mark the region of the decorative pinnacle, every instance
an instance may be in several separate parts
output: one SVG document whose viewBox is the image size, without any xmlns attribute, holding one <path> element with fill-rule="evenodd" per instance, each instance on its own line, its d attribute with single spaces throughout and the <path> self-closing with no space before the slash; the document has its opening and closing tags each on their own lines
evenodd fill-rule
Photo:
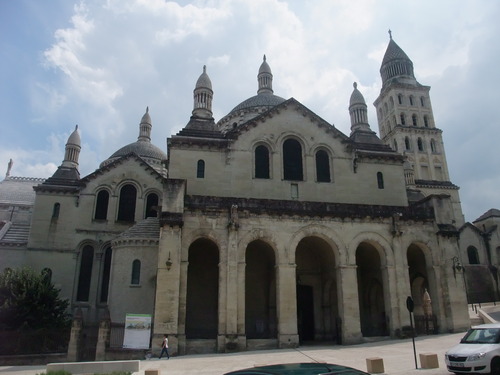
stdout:
<svg viewBox="0 0 500 375">
<path fill-rule="evenodd" d="M 392 32 L 389 28 L 388 32 L 391 40 L 392 40 Z"/>
</svg>

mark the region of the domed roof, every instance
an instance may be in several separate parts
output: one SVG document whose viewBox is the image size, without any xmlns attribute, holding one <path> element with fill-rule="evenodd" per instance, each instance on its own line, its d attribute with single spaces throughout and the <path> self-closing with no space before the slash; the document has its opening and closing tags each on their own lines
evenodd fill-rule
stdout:
<svg viewBox="0 0 500 375">
<path fill-rule="evenodd" d="M 258 88 L 257 95 L 251 97 L 245 100 L 236 106 L 225 116 L 218 122 L 219 129 L 227 130 L 228 126 L 233 128 L 235 123 L 240 124 L 250 120 L 265 111 L 286 101 L 286 99 L 273 94 L 272 81 L 273 78 L 270 67 L 266 60 L 266 56 L 264 55 L 257 77 L 258 83 Z M 237 121 L 233 121 L 234 117 L 238 117 Z"/>
<path fill-rule="evenodd" d="M 286 99 L 280 97 L 273 94 L 259 94 L 245 100 L 232 109 L 229 114 L 243 109 L 247 109 L 255 107 L 273 107 L 284 102 Z"/>
<path fill-rule="evenodd" d="M 349 105 L 351 106 L 355 104 L 364 104 L 366 105 L 365 99 L 364 98 L 360 91 L 357 88 L 357 84 L 355 81 L 353 84 L 354 89 L 351 95 Z"/>
<path fill-rule="evenodd" d="M 150 133 L 152 128 L 150 115 L 149 114 L 149 108 L 146 108 L 146 112 L 143 116 L 139 128 L 139 136 L 137 141 L 122 147 L 111 155 L 111 156 L 100 164 L 100 167 L 104 167 L 114 161 L 133 153 L 142 158 L 154 167 L 161 166 L 161 162 L 167 159 L 167 154 L 150 142 Z"/>
<path fill-rule="evenodd" d="M 108 160 L 110 159 L 114 159 L 123 157 L 131 153 L 134 153 L 141 157 L 154 159 L 163 160 L 167 159 L 167 155 L 160 149 L 154 145 L 149 142 L 140 141 L 136 141 L 121 148 L 111 155 Z"/>
<path fill-rule="evenodd" d="M 146 111 L 142 118 L 140 123 L 143 124 L 150 124 L 152 123 L 151 118 L 149 114 L 149 107 L 147 107 Z"/>
<path fill-rule="evenodd" d="M 261 65 L 259 69 L 259 70 L 258 74 L 265 73 L 273 74 L 272 73 L 270 67 L 266 60 L 266 56 L 264 55 L 262 64 Z"/>
<path fill-rule="evenodd" d="M 203 71 L 196 83 L 195 89 L 198 88 L 207 88 L 211 90 L 212 90 L 212 84 L 210 79 L 207 73 L 206 72 L 206 66 L 203 66 Z"/>
<path fill-rule="evenodd" d="M 80 136 L 78 130 L 78 125 L 76 125 L 74 130 L 68 139 L 67 144 L 75 145 L 77 146 L 81 146 L 81 141 Z"/>
</svg>

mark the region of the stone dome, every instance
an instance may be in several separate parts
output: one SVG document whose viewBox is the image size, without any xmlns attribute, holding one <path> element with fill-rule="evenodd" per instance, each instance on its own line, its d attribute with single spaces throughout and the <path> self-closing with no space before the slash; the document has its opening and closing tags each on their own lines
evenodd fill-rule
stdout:
<svg viewBox="0 0 500 375">
<path fill-rule="evenodd" d="M 134 153 L 141 157 L 151 159 L 165 160 L 168 156 L 163 151 L 154 145 L 148 142 L 141 141 L 137 141 L 121 148 L 111 155 L 107 160 L 120 158 L 129 154 Z"/>
<path fill-rule="evenodd" d="M 356 81 L 353 85 L 354 89 L 351 95 L 349 105 L 351 106 L 357 104 L 364 104 L 366 105 L 365 99 L 364 98 L 360 91 L 357 89 L 357 85 Z"/>
<path fill-rule="evenodd" d="M 236 106 L 225 116 L 218 122 L 219 130 L 226 131 L 232 129 L 236 125 L 236 126 L 252 119 L 253 118 L 277 105 L 283 103 L 286 99 L 273 94 L 272 83 L 273 76 L 269 65 L 266 60 L 266 56 L 264 54 L 263 61 L 260 66 L 257 78 L 258 82 L 258 94 L 243 101 Z"/>
<path fill-rule="evenodd" d="M 150 142 L 151 120 L 149 113 L 149 108 L 147 108 L 145 113 L 141 119 L 141 122 L 139 128 L 139 136 L 137 141 L 122 147 L 111 155 L 111 156 L 100 164 L 101 168 L 121 158 L 133 153 L 143 159 L 154 168 L 158 170 L 161 174 L 162 168 L 162 161 L 167 159 L 167 154 Z"/>
<path fill-rule="evenodd" d="M 212 84 L 210 79 L 207 73 L 206 72 L 206 66 L 203 66 L 203 71 L 196 83 L 195 89 L 198 88 L 207 88 L 211 90 L 212 90 Z"/>
</svg>

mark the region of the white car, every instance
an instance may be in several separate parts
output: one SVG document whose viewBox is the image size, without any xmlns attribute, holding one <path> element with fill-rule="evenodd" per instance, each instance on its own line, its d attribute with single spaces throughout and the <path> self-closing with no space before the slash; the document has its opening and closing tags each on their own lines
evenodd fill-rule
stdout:
<svg viewBox="0 0 500 375">
<path fill-rule="evenodd" d="M 445 360 L 448 371 L 458 374 L 471 373 L 490 373 L 493 375 L 500 375 L 500 324 L 483 324 L 471 328 L 461 340 L 459 344 L 448 350 L 445 355 Z"/>
</svg>

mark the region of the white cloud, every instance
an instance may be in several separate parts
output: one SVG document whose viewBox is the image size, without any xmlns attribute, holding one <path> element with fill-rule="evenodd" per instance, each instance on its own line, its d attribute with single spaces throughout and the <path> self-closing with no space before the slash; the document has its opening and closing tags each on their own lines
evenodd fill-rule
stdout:
<svg viewBox="0 0 500 375">
<path fill-rule="evenodd" d="M 423 84 L 432 86 L 431 98 L 438 127 L 442 128 L 452 180 L 462 187 L 461 194 L 465 206 L 475 217 L 481 214 L 474 211 L 480 198 L 469 192 L 470 181 L 480 181 L 486 191 L 481 195 L 489 197 L 495 180 L 476 166 L 481 165 L 488 171 L 495 171 L 493 136 L 496 130 L 496 83 L 500 81 L 496 63 L 500 54 L 498 43 L 500 7 L 498 2 L 463 0 L 458 7 L 455 0 L 404 2 L 388 0 L 320 0 L 313 2 L 266 0 L 218 0 L 181 2 L 158 0 L 85 0 L 75 7 L 68 23 L 54 26 L 53 42 L 40 47 L 45 59 L 45 75 L 34 77 L 29 100 L 23 103 L 23 110 L 12 111 L 11 117 L 4 116 L 7 123 L 22 123 L 24 129 L 16 136 L 27 152 L 0 143 L 0 162 L 5 163 L 13 156 L 16 174 L 30 176 L 34 169 L 52 168 L 63 160 L 65 140 L 76 124 L 80 125 L 83 146 L 80 156 L 80 170 L 83 176 L 97 168 L 99 163 L 119 148 L 137 139 L 139 122 L 147 105 L 153 121 L 153 143 L 165 150 L 165 140 L 188 122 L 192 107 L 192 90 L 205 64 L 214 88 L 213 111 L 217 121 L 240 102 L 256 94 L 258 69 L 265 53 L 274 76 L 274 94 L 287 98 L 294 97 L 348 135 L 350 131 L 348 104 L 354 80 L 365 97 L 372 129 L 378 132 L 373 103 L 381 88 L 379 67 L 389 39 L 387 29 L 392 29 L 394 38 L 413 61 L 417 78 Z M 59 143 L 57 147 L 44 139 L 46 134 L 54 134 Z M 9 128 L 9 138 L 14 139 L 17 129 Z M 26 129 L 34 134 L 27 146 Z M 463 144 L 471 151 L 465 154 Z"/>
</svg>

